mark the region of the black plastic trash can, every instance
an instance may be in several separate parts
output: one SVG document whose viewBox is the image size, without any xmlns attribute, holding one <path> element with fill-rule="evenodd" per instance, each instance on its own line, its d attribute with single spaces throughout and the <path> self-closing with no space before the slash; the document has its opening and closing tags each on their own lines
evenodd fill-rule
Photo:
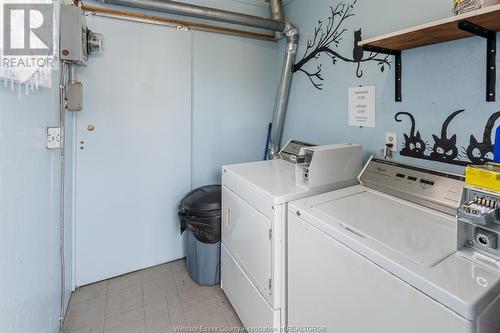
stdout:
<svg viewBox="0 0 500 333">
<path fill-rule="evenodd" d="M 200 285 L 214 285 L 220 283 L 220 248 L 221 226 L 221 185 L 208 185 L 196 189 L 187 194 L 180 203 L 178 213 L 180 220 L 181 232 L 186 231 L 186 266 L 191 278 Z"/>
</svg>

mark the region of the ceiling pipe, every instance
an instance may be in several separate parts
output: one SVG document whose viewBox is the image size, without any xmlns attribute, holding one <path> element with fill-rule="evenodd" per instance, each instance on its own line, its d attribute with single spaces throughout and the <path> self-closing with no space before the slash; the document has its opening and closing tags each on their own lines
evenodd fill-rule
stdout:
<svg viewBox="0 0 500 333">
<path fill-rule="evenodd" d="M 149 15 L 137 12 L 105 7 L 103 6 L 93 6 L 82 4 L 81 7 L 84 11 L 92 15 L 117 19 L 158 25 L 181 28 L 186 28 L 194 30 L 217 33 L 248 38 L 270 41 L 276 41 L 275 35 L 270 33 L 255 32 L 247 30 L 224 27 L 217 25 L 208 24 L 171 18 L 160 16 Z"/>
<path fill-rule="evenodd" d="M 269 156 L 272 160 L 279 158 L 279 152 L 293 74 L 292 69 L 296 58 L 299 36 L 299 30 L 289 22 L 285 22 L 282 7 L 281 0 L 270 0 L 270 5 L 272 18 L 265 18 L 201 6 L 187 4 L 175 1 L 167 0 L 99 0 L 106 4 L 119 5 L 129 7 L 162 12 L 199 18 L 241 25 L 274 31 L 277 38 L 284 35 L 287 41 L 286 50 L 280 81 L 275 102 L 274 109 L 271 137 L 268 147 Z"/>
<path fill-rule="evenodd" d="M 291 24 L 287 22 L 285 30 L 283 32 L 287 40 L 286 52 L 283 65 L 281 77 L 275 102 L 274 112 L 272 125 L 271 138 L 268 146 L 269 158 L 272 159 L 279 159 L 279 152 L 288 103 L 292 79 L 293 73 L 293 67 L 296 57 L 299 38 L 299 30 Z"/>
<path fill-rule="evenodd" d="M 228 11 L 212 8 L 188 4 L 170 0 L 99 0 L 106 4 L 118 5 L 136 8 L 163 12 L 177 15 L 181 15 L 217 21 L 241 25 L 273 31 L 283 31 L 285 28 L 285 22 L 272 19 Z"/>
<path fill-rule="evenodd" d="M 271 16 L 273 20 L 280 21 L 284 22 L 284 16 L 281 3 L 281 0 L 269 0 L 270 4 Z M 275 30 L 274 35 L 276 39 L 280 39 L 283 35 L 281 31 L 276 31 Z"/>
</svg>

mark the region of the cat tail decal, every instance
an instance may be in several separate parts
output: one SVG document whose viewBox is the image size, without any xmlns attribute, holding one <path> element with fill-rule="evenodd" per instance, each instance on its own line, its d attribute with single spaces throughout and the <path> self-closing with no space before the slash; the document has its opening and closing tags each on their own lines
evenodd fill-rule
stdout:
<svg viewBox="0 0 500 333">
<path fill-rule="evenodd" d="M 404 135 L 405 141 L 404 146 L 400 152 L 401 155 L 415 157 L 423 157 L 426 149 L 426 144 L 421 138 L 419 130 L 415 133 L 416 126 L 416 122 L 414 116 L 407 112 L 400 112 L 395 115 L 395 119 L 397 122 L 401 122 L 400 116 L 405 115 L 409 117 L 411 121 L 411 128 L 409 137 L 405 132 Z"/>
<path fill-rule="evenodd" d="M 405 112 L 398 112 L 395 116 L 395 120 L 398 122 L 402 122 L 401 118 L 400 120 L 399 117 L 401 115 L 407 115 L 410 119 L 412 124 L 410 133 L 410 137 L 414 137 L 415 136 L 416 122 L 414 117 L 411 113 Z M 405 135 L 406 137 L 406 134 Z"/>
<path fill-rule="evenodd" d="M 359 79 L 360 78 L 363 76 L 363 71 L 361 69 L 361 62 L 359 62 L 357 64 L 357 68 L 356 75 Z"/>
<path fill-rule="evenodd" d="M 432 152 L 429 157 L 433 160 L 440 161 L 444 161 L 448 163 L 453 161 L 457 159 L 459 154 L 457 144 L 457 138 L 456 133 L 449 138 L 448 139 L 447 131 L 450 124 L 453 119 L 459 114 L 466 110 L 458 110 L 449 115 L 446 119 L 442 126 L 440 139 L 437 135 L 432 135 L 435 142 L 433 148 Z"/>
<path fill-rule="evenodd" d="M 441 139 L 447 139 L 447 130 L 452 120 L 459 114 L 465 111 L 466 110 L 458 110 L 449 115 L 445 121 L 442 126 L 441 135 Z M 450 139 L 453 144 L 456 145 L 456 135 L 454 134 Z M 433 135 L 433 137 L 435 141 L 439 141 L 439 138 L 435 135 Z"/>
<path fill-rule="evenodd" d="M 491 135 L 492 137 L 492 131 L 495 123 L 500 117 L 500 112 L 495 112 L 497 113 L 492 114 L 488 120 L 488 121 L 485 127 L 483 137 L 483 142 L 492 144 Z"/>
</svg>

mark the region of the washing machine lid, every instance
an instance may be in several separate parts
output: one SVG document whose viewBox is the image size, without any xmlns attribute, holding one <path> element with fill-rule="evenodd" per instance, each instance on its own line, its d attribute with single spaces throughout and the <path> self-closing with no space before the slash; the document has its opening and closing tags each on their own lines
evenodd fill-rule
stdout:
<svg viewBox="0 0 500 333">
<path fill-rule="evenodd" d="M 289 204 L 289 214 L 299 215 L 302 220 L 349 248 L 468 320 L 474 320 L 500 293 L 500 275 L 495 272 L 461 257 L 456 252 L 456 243 L 455 234 L 456 222 L 454 217 L 372 189 L 358 185 L 295 201 Z"/>
<path fill-rule="evenodd" d="M 430 267 L 435 265 L 456 251 L 456 224 L 455 220 L 441 213 L 424 208 L 374 191 L 365 190 L 345 197 L 338 198 L 318 204 L 313 207 L 318 213 L 332 219 L 338 220 L 346 229 L 351 230 L 421 265 Z"/>
</svg>

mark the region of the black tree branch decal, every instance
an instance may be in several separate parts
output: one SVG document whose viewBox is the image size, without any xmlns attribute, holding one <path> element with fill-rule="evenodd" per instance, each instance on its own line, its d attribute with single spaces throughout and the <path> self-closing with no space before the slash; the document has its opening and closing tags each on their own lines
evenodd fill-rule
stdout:
<svg viewBox="0 0 500 333">
<path fill-rule="evenodd" d="M 379 53 L 370 53 L 365 59 L 363 48 L 357 45 L 361 38 L 361 30 L 355 31 L 353 58 L 349 58 L 338 53 L 334 48 L 338 48 L 343 36 L 348 30 L 342 27 L 345 21 L 354 15 L 353 10 L 357 0 L 353 0 L 352 4 L 341 2 L 334 7 L 330 7 L 331 13 L 328 19 L 326 26 L 320 20 L 314 31 L 314 38 L 308 39 L 305 51 L 301 59 L 293 67 L 293 72 L 303 72 L 309 79 L 315 88 L 322 90 L 323 83 L 324 79 L 322 75 L 322 64 L 317 65 L 316 69 L 312 71 L 303 68 L 307 63 L 314 59 L 318 60 L 322 54 L 328 55 L 335 66 L 339 59 L 344 62 L 355 63 L 358 65 L 356 73 L 357 77 L 362 77 L 363 73 L 360 69 L 361 63 L 373 61 L 376 62 L 382 72 L 385 70 L 385 66 L 390 66 L 389 56 L 379 57 Z"/>
</svg>

